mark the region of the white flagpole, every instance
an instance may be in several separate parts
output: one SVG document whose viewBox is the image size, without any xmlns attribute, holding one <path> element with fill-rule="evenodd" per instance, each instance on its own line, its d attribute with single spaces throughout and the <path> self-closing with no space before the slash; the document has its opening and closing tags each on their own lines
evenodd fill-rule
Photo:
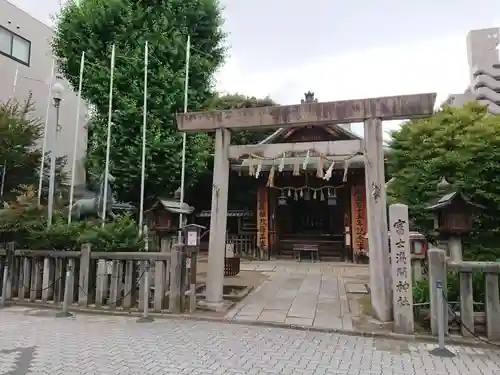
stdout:
<svg viewBox="0 0 500 375">
<path fill-rule="evenodd" d="M 104 227 L 106 220 L 107 200 L 109 177 L 110 149 L 111 143 L 112 110 L 113 90 L 114 71 L 115 65 L 115 46 L 113 43 L 111 55 L 110 78 L 109 94 L 108 115 L 107 138 L 106 155 L 105 168 L 103 196 L 102 197 L 103 201 L 102 212 L 102 227 Z"/>
<path fill-rule="evenodd" d="M 48 89 L 46 111 L 43 136 L 42 147 L 42 152 L 40 164 L 39 174 L 38 197 L 38 204 L 41 205 L 41 199 L 42 193 L 44 172 L 45 160 L 45 155 L 47 143 L 47 134 L 48 122 L 49 118 L 52 92 L 52 86 L 54 78 L 55 65 L 56 61 L 54 58 L 52 61 L 52 67 L 51 71 L 50 80 L 48 83 Z"/>
<path fill-rule="evenodd" d="M 15 96 L 17 85 L 18 77 L 19 73 L 19 69 L 17 67 L 15 74 L 12 89 L 12 93 L 11 98 L 12 100 Z"/>
<path fill-rule="evenodd" d="M 185 179 L 186 149 L 187 135 L 184 131 L 183 135 L 182 150 L 181 174 L 180 201 L 180 208 L 182 209 L 184 201 Z M 187 113 L 188 101 L 189 73 L 190 53 L 190 38 L 189 34 L 187 38 L 186 49 L 186 55 L 185 76 L 184 99 L 184 113 Z M 182 241 L 183 215 L 181 212 L 179 215 L 179 227 L 178 242 L 181 243 Z"/>
<path fill-rule="evenodd" d="M 7 160 L 4 160 L 4 162 L 0 186 L 0 196 L 1 198 L 4 194 L 5 183 L 7 168 Z M 19 71 L 18 67 L 15 72 L 14 81 L 13 79 L 12 93 L 10 99 L 12 100 L 15 96 Z M 9 124 L 9 128 L 10 130 L 10 126 Z"/>
<path fill-rule="evenodd" d="M 72 217 L 71 215 L 71 211 L 73 204 L 74 197 L 74 193 L 76 169 L 76 161 L 78 142 L 79 125 L 80 115 L 81 99 L 83 79 L 84 68 L 85 58 L 85 53 L 83 50 L 81 57 L 78 92 L 77 104 L 74 135 L 73 154 L 71 176 L 70 193 L 69 200 L 68 221 L 68 225 L 71 224 Z"/>
<path fill-rule="evenodd" d="M 139 224 L 139 233 L 142 234 L 143 228 L 144 201 L 145 199 L 145 174 L 146 152 L 146 146 L 147 124 L 147 96 L 148 68 L 148 43 L 146 40 L 145 44 L 144 61 L 144 87 L 143 110 L 143 118 L 142 141 L 142 149 L 141 172 L 141 192 L 140 201 Z"/>
</svg>

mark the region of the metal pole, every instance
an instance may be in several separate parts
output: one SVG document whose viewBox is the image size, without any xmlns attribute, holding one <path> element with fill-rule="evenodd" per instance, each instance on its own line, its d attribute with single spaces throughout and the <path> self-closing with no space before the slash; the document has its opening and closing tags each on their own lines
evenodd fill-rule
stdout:
<svg viewBox="0 0 500 375">
<path fill-rule="evenodd" d="M 444 329 L 445 331 L 444 320 L 443 308 L 444 306 L 442 292 L 443 292 L 442 288 L 442 284 L 437 284 L 436 286 L 438 291 L 437 296 L 437 301 L 438 307 L 437 311 L 438 315 L 438 344 L 440 349 L 444 349 L 445 347 L 445 338 Z"/>
<path fill-rule="evenodd" d="M 447 314 L 445 314 L 447 306 L 445 303 L 443 296 L 443 281 L 437 280 L 435 286 L 437 291 L 436 295 L 438 326 L 438 347 L 430 351 L 430 353 L 436 356 L 443 357 L 453 357 L 456 355 L 448 350 L 445 346 L 445 319 L 447 319 Z"/>
<path fill-rule="evenodd" d="M 7 159 L 4 160 L 4 161 L 1 180 L 0 187 L 0 197 L 4 196 L 5 183 L 7 168 Z M 18 77 L 19 73 L 19 69 L 17 68 L 15 72 L 12 89 L 11 99 L 15 98 L 15 94 L 16 90 Z M 9 125 L 9 131 L 10 129 L 10 123 Z"/>
<path fill-rule="evenodd" d="M 77 104 L 74 135 L 73 154 L 71 176 L 70 193 L 69 200 L 68 221 L 68 225 L 71 224 L 72 217 L 71 214 L 71 210 L 73 205 L 74 195 L 75 180 L 76 170 L 75 172 L 76 164 L 77 149 L 78 143 L 79 123 L 80 113 L 81 99 L 82 87 L 84 68 L 85 56 L 85 52 L 82 52 L 80 67 L 80 69 Z"/>
<path fill-rule="evenodd" d="M 18 78 L 19 74 L 19 70 L 17 67 L 15 74 L 12 89 L 12 94 L 11 98 L 12 100 L 15 96 L 17 85 Z"/>
<path fill-rule="evenodd" d="M 144 67 L 144 87 L 143 110 L 143 118 L 142 141 L 142 149 L 141 172 L 141 190 L 140 203 L 139 222 L 139 226 L 140 234 L 142 234 L 143 223 L 145 191 L 145 174 L 146 152 L 146 145 L 147 123 L 147 91 L 148 69 L 148 43 L 146 40 L 145 44 Z"/>
<path fill-rule="evenodd" d="M 7 162 L 5 159 L 3 166 L 1 180 L 0 192 L 0 196 L 1 198 L 4 194 L 4 189 L 6 176 L 7 166 Z"/>
<path fill-rule="evenodd" d="M 149 281 L 150 273 L 149 275 L 150 266 L 148 261 L 146 261 L 144 276 L 145 280 L 144 281 L 144 302 L 143 315 L 136 321 L 139 323 L 153 322 L 154 318 L 150 316 L 149 315 Z"/>
<path fill-rule="evenodd" d="M 56 115 L 56 121 L 52 135 L 52 147 L 50 165 L 49 195 L 48 198 L 48 221 L 47 225 L 49 229 L 52 226 L 53 218 L 53 212 L 55 189 L 55 185 L 56 163 L 56 155 L 57 135 L 59 124 L 60 99 L 55 99 Z"/>
<path fill-rule="evenodd" d="M 196 298 L 196 287 L 197 259 L 197 255 L 198 249 L 195 249 L 195 250 L 191 252 L 190 269 L 190 311 L 191 313 L 195 312 L 196 308 L 197 301 Z"/>
<path fill-rule="evenodd" d="M 136 321 L 139 323 L 144 323 L 153 322 L 154 318 L 149 315 L 149 293 L 150 285 L 149 287 L 150 275 L 150 265 L 149 261 L 146 261 L 145 265 L 144 276 L 143 274 L 144 280 L 144 291 L 143 302 L 144 306 L 143 311 L 143 315 Z M 147 225 L 144 225 L 142 231 L 145 235 L 144 239 L 145 243 L 144 244 L 144 248 L 145 252 L 149 252 L 149 247 L 148 230 Z"/>
<path fill-rule="evenodd" d="M 69 311 L 70 299 L 72 299 L 73 272 L 71 262 L 68 262 L 66 273 L 65 287 L 64 292 L 64 298 L 62 307 L 62 311 L 56 314 L 56 317 L 69 317 L 73 316 Z"/>
<path fill-rule="evenodd" d="M 45 161 L 45 157 L 47 142 L 47 137 L 48 123 L 50 111 L 51 102 L 52 98 L 52 83 L 54 78 L 55 64 L 55 58 L 52 61 L 52 66 L 50 80 L 48 84 L 48 89 L 46 111 L 44 127 L 42 146 L 42 152 L 39 171 L 38 197 L 38 205 L 41 205 L 41 200 L 43 184 L 44 171 Z"/>
<path fill-rule="evenodd" d="M 183 135 L 182 150 L 181 172 L 180 203 L 181 211 L 184 201 L 185 179 L 186 150 L 187 135 L 184 131 Z M 186 49 L 186 60 L 185 71 L 184 104 L 184 113 L 187 113 L 188 101 L 189 73 L 190 53 L 190 38 L 189 34 L 187 38 Z M 179 215 L 179 221 L 178 244 L 182 243 L 183 214 L 181 212 Z"/>
<path fill-rule="evenodd" d="M 103 195 L 102 220 L 102 227 L 104 228 L 106 220 L 107 201 L 109 174 L 110 153 L 111 137 L 112 113 L 113 89 L 113 85 L 115 62 L 115 46 L 113 43 L 111 55 L 110 78 L 109 93 L 108 116 L 107 136 L 106 159 L 105 164 L 104 187 Z"/>
</svg>

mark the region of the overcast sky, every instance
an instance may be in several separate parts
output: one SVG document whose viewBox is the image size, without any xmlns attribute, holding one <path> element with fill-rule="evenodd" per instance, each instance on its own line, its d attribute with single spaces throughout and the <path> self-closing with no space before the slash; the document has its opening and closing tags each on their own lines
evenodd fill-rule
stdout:
<svg viewBox="0 0 500 375">
<path fill-rule="evenodd" d="M 468 70 L 465 39 L 467 32 L 472 29 L 500 26 L 500 2 L 496 0 L 429 0 L 411 1 L 389 0 L 221 0 L 225 6 L 226 30 L 229 34 L 230 57 L 218 77 L 220 90 L 258 96 L 270 95 L 279 104 L 298 103 L 306 91 L 311 90 L 322 101 L 425 92 L 438 92 L 438 101 L 444 100 L 448 94 L 462 92 L 468 84 Z M 50 15 L 57 12 L 59 0 L 10 0 L 15 4 L 46 23 L 50 23 Z"/>
</svg>

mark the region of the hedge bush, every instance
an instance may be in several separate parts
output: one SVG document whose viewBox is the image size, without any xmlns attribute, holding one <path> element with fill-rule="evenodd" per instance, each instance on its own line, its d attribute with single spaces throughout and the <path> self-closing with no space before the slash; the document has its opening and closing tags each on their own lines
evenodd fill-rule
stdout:
<svg viewBox="0 0 500 375">
<path fill-rule="evenodd" d="M 115 221 L 106 223 L 103 228 L 100 220 L 78 221 L 67 224 L 67 209 L 55 208 L 53 215 L 53 225 L 47 229 L 47 208 L 38 205 L 36 197 L 32 189 L 24 187 L 22 192 L 14 203 L 10 204 L 8 208 L 0 211 L 0 241 L 5 242 L 14 242 L 17 248 L 40 250 L 79 250 L 84 243 L 91 243 L 93 251 L 141 251 L 144 246 L 143 238 L 139 237 L 138 227 L 132 217 L 126 215 L 118 217 Z"/>
</svg>

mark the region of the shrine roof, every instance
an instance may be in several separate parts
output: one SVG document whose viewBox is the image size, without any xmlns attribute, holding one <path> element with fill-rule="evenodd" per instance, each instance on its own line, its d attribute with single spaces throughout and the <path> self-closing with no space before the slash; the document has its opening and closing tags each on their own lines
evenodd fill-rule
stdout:
<svg viewBox="0 0 500 375">
<path fill-rule="evenodd" d="M 354 140 L 358 140 L 363 139 L 357 135 L 350 130 L 346 129 L 339 125 L 318 125 L 314 127 L 320 127 L 324 129 L 333 136 L 342 139 Z M 279 139 L 285 139 L 289 136 L 295 131 L 301 128 L 279 128 L 273 133 L 257 144 L 269 144 L 274 142 Z"/>
<path fill-rule="evenodd" d="M 450 205 L 454 200 L 458 199 L 462 199 L 466 203 L 471 206 L 479 208 L 484 208 L 484 206 L 474 203 L 460 191 L 453 191 L 435 199 L 431 203 L 427 208 L 429 210 L 438 210 L 446 207 Z"/>
<path fill-rule="evenodd" d="M 145 212 L 151 211 L 160 206 L 160 207 L 173 214 L 189 214 L 193 213 L 194 209 L 195 208 L 184 202 L 181 206 L 180 201 L 176 200 L 169 200 L 160 198 L 150 209 Z"/>
<path fill-rule="evenodd" d="M 228 210 L 227 212 L 227 216 L 230 217 L 252 217 L 254 216 L 254 212 L 249 210 Z M 211 217 L 211 210 L 205 210 L 198 212 L 195 217 Z"/>
</svg>

